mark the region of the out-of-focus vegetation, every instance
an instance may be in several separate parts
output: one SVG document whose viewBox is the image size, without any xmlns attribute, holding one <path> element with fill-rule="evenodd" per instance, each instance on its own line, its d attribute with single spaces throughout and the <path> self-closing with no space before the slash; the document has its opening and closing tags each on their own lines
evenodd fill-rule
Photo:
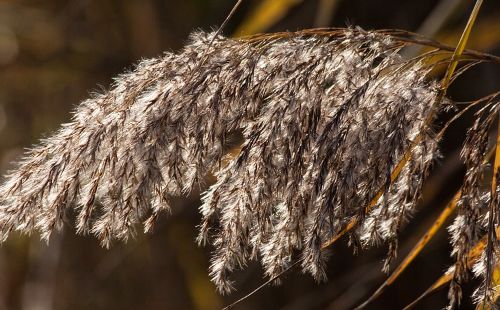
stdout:
<svg viewBox="0 0 500 310">
<path fill-rule="evenodd" d="M 235 2 L 216 0 L 191 0 L 185 1 L 163 0 L 59 0 L 0 1 L 0 170 L 6 172 L 24 149 L 69 119 L 71 109 L 91 92 L 109 87 L 112 78 L 143 58 L 159 55 L 163 51 L 180 49 L 191 31 L 200 28 L 208 30 L 221 24 Z M 198 248 L 194 241 L 198 221 L 198 193 L 193 193 L 191 198 L 177 201 L 170 216 L 164 218 L 150 236 L 138 233 L 136 238 L 126 244 L 116 244 L 109 250 L 102 249 L 94 238 L 76 235 L 69 225 L 46 246 L 36 237 L 14 236 L 0 247 L 0 309 L 218 309 L 260 284 L 263 278 L 261 269 L 257 264 L 238 274 L 237 285 L 239 291 L 229 296 L 218 296 L 207 274 L 210 248 Z M 224 31 L 227 35 L 241 35 L 264 31 L 296 30 L 316 26 L 333 26 L 358 25 L 367 29 L 398 28 L 418 32 L 452 45 L 458 41 L 472 4 L 465 1 L 441 0 L 406 1 L 276 0 L 248 1 L 244 2 Z M 331 251 L 328 282 L 320 284 L 298 273 L 288 273 L 282 286 L 266 288 L 237 307 L 243 309 L 348 309 L 360 302 L 384 279 L 380 262 L 386 249 L 382 247 L 356 256 L 340 242 Z M 442 145 L 444 159 L 437 167 L 425 188 L 421 211 L 416 218 L 402 233 L 400 257 L 405 255 L 458 187 L 463 174 L 458 155 L 469 119 L 465 117 L 462 123 L 455 124 Z M 441 231 L 412 265 L 383 296 L 371 305 L 372 309 L 398 309 L 409 302 L 432 283 L 450 263 L 448 237 L 445 231 Z M 495 91 L 500 83 L 500 70 L 497 66 L 484 64 L 468 72 L 450 88 L 449 95 L 457 101 L 471 100 Z M 469 47 L 498 55 L 500 47 L 500 2 L 486 0 L 469 42 Z M 421 302 L 424 309 L 435 309 L 446 305 L 446 291 L 443 290 Z M 470 288 L 465 287 L 464 297 L 470 295 Z M 470 307 L 468 299 L 464 299 L 464 309 Z"/>
</svg>

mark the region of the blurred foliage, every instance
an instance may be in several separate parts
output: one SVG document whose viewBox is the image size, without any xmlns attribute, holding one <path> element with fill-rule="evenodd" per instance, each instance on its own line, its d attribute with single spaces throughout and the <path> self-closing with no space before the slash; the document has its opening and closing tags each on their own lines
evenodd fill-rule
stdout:
<svg viewBox="0 0 500 310">
<path fill-rule="evenodd" d="M 19 156 L 22 150 L 57 128 L 62 123 L 69 120 L 72 108 L 92 92 L 109 87 L 113 77 L 143 58 L 159 55 L 166 50 L 179 50 L 192 30 L 217 28 L 235 2 L 218 0 L 100 0 L 19 0 L 15 1 L 0 1 L 0 169 L 5 173 Z M 239 291 L 230 296 L 218 296 L 207 274 L 209 248 L 198 248 L 194 241 L 199 216 L 197 212 L 199 193 L 193 193 L 191 198 L 178 200 L 170 216 L 165 217 L 150 236 L 138 232 L 136 239 L 124 244 L 116 244 L 109 250 L 102 249 L 96 240 L 87 236 L 78 236 L 68 227 L 59 235 L 53 237 L 49 245 L 42 244 L 37 237 L 16 236 L 9 239 L 0 249 L 0 309 L 217 309 L 259 285 L 263 277 L 261 268 L 255 264 L 238 275 L 237 284 Z M 296 30 L 316 26 L 333 26 L 358 25 L 367 29 L 394 28 L 416 31 L 443 1 L 401 1 L 249 0 L 244 2 L 223 33 L 239 35 L 265 31 Z M 318 284 L 298 273 L 290 273 L 282 286 L 266 288 L 237 307 L 241 309 L 350 309 L 369 295 L 385 278 L 381 271 L 384 247 L 368 251 L 357 257 L 344 244 L 339 244 L 332 251 L 329 269 L 329 282 Z M 470 114 L 463 122 L 455 124 L 442 145 L 444 158 L 431 177 L 425 190 L 421 211 L 403 233 L 400 251 L 402 258 L 410 250 L 432 220 L 457 189 L 463 171 L 457 155 Z M 430 284 L 451 263 L 446 231 L 440 231 L 398 281 L 380 298 L 371 305 L 371 309 L 397 309 L 408 303 Z M 450 88 L 450 96 L 458 101 L 473 99 L 497 90 L 500 79 L 500 68 L 489 65 L 481 65 L 467 73 Z M 499 55 L 500 45 L 500 2 L 486 1 L 470 39 L 469 47 Z M 442 5 L 447 17 L 444 23 L 430 23 L 435 38 L 447 44 L 457 44 L 472 4 L 463 2 L 458 6 Z M 421 302 L 424 309 L 439 309 L 446 304 L 446 291 L 443 290 Z M 465 298 L 464 309 L 473 308 Z"/>
<path fill-rule="evenodd" d="M 256 6 L 238 27 L 235 32 L 236 36 L 242 35 L 246 35 L 264 32 L 280 19 L 284 18 L 288 11 L 303 1 L 301 0 L 265 0 L 260 2 L 258 6 Z"/>
</svg>

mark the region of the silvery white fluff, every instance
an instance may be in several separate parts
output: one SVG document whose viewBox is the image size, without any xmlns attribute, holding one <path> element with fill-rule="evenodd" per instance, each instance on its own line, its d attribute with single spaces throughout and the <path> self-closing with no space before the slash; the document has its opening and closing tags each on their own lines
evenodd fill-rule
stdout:
<svg viewBox="0 0 500 310">
<path fill-rule="evenodd" d="M 260 259 L 268 276 L 274 276 L 288 266 L 297 254 L 302 261 L 303 270 L 320 279 L 324 278 L 324 253 L 320 246 L 337 233 L 354 217 L 359 222 L 351 236 L 351 242 L 365 246 L 384 240 L 390 243 L 390 257 L 395 255 L 397 233 L 414 209 L 426 171 L 437 154 L 437 145 L 429 128 L 438 91 L 436 85 L 425 80 L 427 70 L 418 59 L 404 60 L 398 53 L 401 44 L 384 34 L 351 28 L 329 33 L 299 32 L 235 40 L 218 37 L 212 42 L 213 34 L 195 33 L 181 52 L 143 61 L 131 72 L 118 77 L 111 91 L 95 95 L 78 106 L 70 123 L 29 151 L 17 169 L 10 174 L 1 188 L 0 231 L 3 240 L 13 230 L 28 232 L 38 230 L 46 240 L 54 230 L 62 227 L 66 211 L 73 207 L 76 212 L 76 228 L 79 233 L 94 233 L 107 247 L 113 239 L 127 239 L 140 221 L 148 232 L 160 213 L 169 209 L 169 200 L 201 186 L 206 175 L 212 172 L 218 180 L 205 192 L 200 210 L 203 216 L 198 241 L 210 243 L 216 248 L 209 274 L 222 293 L 231 290 L 230 272 L 245 265 L 251 259 Z M 233 157 L 227 155 L 227 141 L 240 131 L 244 139 L 240 153 Z M 409 149 L 410 159 L 396 180 L 391 183 L 390 174 Z M 385 193 L 372 209 L 364 209 L 382 187 Z"/>
<path fill-rule="evenodd" d="M 451 270 L 453 277 L 449 292 L 450 305 L 449 309 L 453 309 L 459 304 L 462 293 L 460 287 L 468 278 L 471 267 L 474 274 L 483 280 L 478 289 L 472 294 L 476 303 L 485 303 L 492 309 L 499 309 L 495 303 L 496 293 L 492 284 L 493 271 L 499 262 L 500 245 L 498 241 L 500 233 L 499 227 L 500 221 L 500 175 L 493 175 L 496 186 L 485 180 L 491 180 L 489 161 L 485 161 L 491 128 L 497 119 L 500 111 L 500 102 L 491 99 L 482 109 L 478 111 L 476 120 L 468 131 L 462 152 L 466 167 L 466 174 L 461 188 L 462 194 L 458 204 L 458 214 L 449 229 L 453 248 L 452 253 L 456 260 Z M 477 258 L 471 258 L 469 254 L 478 243 L 483 243 L 484 247 Z"/>
</svg>

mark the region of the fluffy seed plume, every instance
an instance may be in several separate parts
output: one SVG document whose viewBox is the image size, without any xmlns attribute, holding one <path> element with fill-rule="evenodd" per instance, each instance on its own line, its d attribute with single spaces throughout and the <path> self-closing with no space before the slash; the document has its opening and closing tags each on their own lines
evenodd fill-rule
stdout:
<svg viewBox="0 0 500 310">
<path fill-rule="evenodd" d="M 96 95 L 80 104 L 74 114 L 72 121 L 28 152 L 18 168 L 10 174 L 0 190 L 0 232 L 3 240 L 13 230 L 28 232 L 38 229 L 45 238 L 62 225 L 67 211 L 74 207 L 78 233 L 94 233 L 107 247 L 113 239 L 127 239 L 141 221 L 146 231 L 150 229 L 161 212 L 169 209 L 169 199 L 189 192 L 201 186 L 206 175 L 212 172 L 218 180 L 205 192 L 200 210 L 203 216 L 198 241 L 211 243 L 216 248 L 209 274 L 222 293 L 231 290 L 230 273 L 253 259 L 260 259 L 268 276 L 277 275 L 297 257 L 301 259 L 303 270 L 323 280 L 325 258 L 321 246 L 355 217 L 359 221 L 351 236 L 353 244 L 366 246 L 383 241 L 389 242 L 389 259 L 396 254 L 398 232 L 414 210 L 425 175 L 438 150 L 429 126 L 436 111 L 437 86 L 425 79 L 428 69 L 417 59 L 405 60 L 398 53 L 402 45 L 386 34 L 355 29 L 346 29 L 328 33 L 300 32 L 234 40 L 218 37 L 210 44 L 213 34 L 195 33 L 181 52 L 143 61 L 131 72 L 118 77 L 111 91 Z M 227 155 L 228 140 L 239 132 L 244 137 L 241 151 L 236 157 Z M 391 180 L 391 173 L 405 155 L 409 160 L 395 180 Z M 372 208 L 365 208 L 382 188 L 384 193 Z"/>
<path fill-rule="evenodd" d="M 498 259 L 500 251 L 498 239 L 500 218 L 500 189 L 498 183 L 500 176 L 497 171 L 497 167 L 494 168 L 492 177 L 489 161 L 485 161 L 491 128 L 498 118 L 500 110 L 500 105 L 495 96 L 476 114 L 476 120 L 468 132 L 462 152 L 467 171 L 462 187 L 462 195 L 458 205 L 458 215 L 449 229 L 452 239 L 453 250 L 452 255 L 457 259 L 452 269 L 453 279 L 449 289 L 450 309 L 458 305 L 462 295 L 460 285 L 466 281 L 471 270 L 483 280 L 481 286 L 474 292 L 473 296 L 476 302 L 490 305 L 493 309 L 497 309 L 494 304 L 496 299 L 492 284 L 493 270 L 500 263 Z M 478 261 L 472 262 L 468 254 L 478 242 L 487 243 L 478 254 Z M 470 263 L 474 263 L 473 269 Z"/>
</svg>

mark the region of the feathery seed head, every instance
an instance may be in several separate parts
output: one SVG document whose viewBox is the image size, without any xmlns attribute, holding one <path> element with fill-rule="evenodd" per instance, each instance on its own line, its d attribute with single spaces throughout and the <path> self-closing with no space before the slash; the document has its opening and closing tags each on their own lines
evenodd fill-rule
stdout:
<svg viewBox="0 0 500 310">
<path fill-rule="evenodd" d="M 360 219 L 352 236 L 363 247 L 385 240 L 391 244 L 390 257 L 394 256 L 398 232 L 415 209 L 424 177 L 437 154 L 437 144 L 428 125 L 436 111 L 437 86 L 425 79 L 428 69 L 418 60 L 405 60 L 397 53 L 402 45 L 384 34 L 348 28 L 332 36 L 303 33 L 236 40 L 218 37 L 210 44 L 214 34 L 194 33 L 183 50 L 176 54 L 168 53 L 156 59 L 142 61 L 133 71 L 117 77 L 111 90 L 86 100 L 76 109 L 72 121 L 28 152 L 18 168 L 10 174 L 0 190 L 0 231 L 4 240 L 12 229 L 30 232 L 36 229 L 47 239 L 53 231 L 61 227 L 68 209 L 75 208 L 77 232 L 95 234 L 106 247 L 114 239 L 127 240 L 138 223 L 143 222 L 145 231 L 150 230 L 161 212 L 170 210 L 170 198 L 203 187 L 206 173 L 213 173 L 218 179 L 204 194 L 200 211 L 203 217 L 198 238 L 199 243 L 210 242 L 215 248 L 210 273 L 217 287 L 225 293 L 231 290 L 230 272 L 245 266 L 249 260 L 260 259 L 268 276 L 274 276 L 290 265 L 295 255 L 300 254 L 303 269 L 318 279 L 324 279 L 325 252 L 321 246 L 354 218 Z M 228 139 L 238 131 L 244 136 L 241 151 L 237 156 L 227 156 Z M 410 158 L 398 177 L 391 181 L 391 173 L 409 150 Z M 385 189 L 381 197 L 370 210 L 365 208 L 381 188 Z"/>
</svg>

